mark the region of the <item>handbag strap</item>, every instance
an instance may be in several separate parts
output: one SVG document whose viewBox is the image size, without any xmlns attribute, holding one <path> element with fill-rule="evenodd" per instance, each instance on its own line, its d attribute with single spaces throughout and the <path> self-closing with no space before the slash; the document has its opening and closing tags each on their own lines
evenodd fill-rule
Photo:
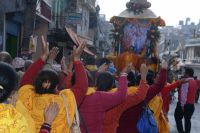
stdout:
<svg viewBox="0 0 200 133">
<path fill-rule="evenodd" d="M 66 96 L 63 94 L 61 94 L 62 97 L 65 105 L 67 118 L 67 122 L 70 127 L 70 121 L 69 108 L 67 102 Z M 79 126 L 80 124 L 79 117 L 79 113 L 77 107 L 76 101 L 74 97 L 75 114 L 75 115 L 74 119 Z"/>
<path fill-rule="evenodd" d="M 68 126 L 70 126 L 70 118 L 69 114 L 67 101 L 65 95 L 63 94 L 61 94 L 62 97 L 64 102 L 66 111 L 67 121 Z"/>
<path fill-rule="evenodd" d="M 73 95 L 75 107 L 75 118 L 74 118 L 79 126 L 80 126 L 79 112 L 77 106 L 76 100 L 74 96 Z"/>
</svg>

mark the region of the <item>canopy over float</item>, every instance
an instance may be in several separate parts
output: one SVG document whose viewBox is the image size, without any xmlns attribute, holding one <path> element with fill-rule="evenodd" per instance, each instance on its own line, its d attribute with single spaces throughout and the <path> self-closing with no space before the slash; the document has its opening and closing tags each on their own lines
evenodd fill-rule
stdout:
<svg viewBox="0 0 200 133">
<path fill-rule="evenodd" d="M 119 16 L 113 16 L 110 21 L 114 26 L 114 30 L 113 30 L 111 35 L 114 41 L 115 53 L 117 56 L 115 63 L 119 70 L 123 67 L 128 63 L 132 62 L 136 68 L 137 69 L 139 70 L 139 66 L 144 60 L 148 60 L 150 64 L 158 64 L 156 63 L 157 55 L 157 44 L 160 38 L 160 32 L 158 28 L 158 27 L 162 27 L 165 26 L 165 22 L 161 17 L 157 17 L 154 12 L 149 9 L 147 9 L 151 7 L 151 3 L 146 0 L 130 0 L 126 5 L 127 9 L 120 13 Z M 156 68 L 151 68 L 155 71 Z"/>
</svg>

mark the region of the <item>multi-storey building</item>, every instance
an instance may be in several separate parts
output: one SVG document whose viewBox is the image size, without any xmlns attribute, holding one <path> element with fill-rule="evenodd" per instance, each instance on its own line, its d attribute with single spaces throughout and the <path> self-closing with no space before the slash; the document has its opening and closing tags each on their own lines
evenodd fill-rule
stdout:
<svg viewBox="0 0 200 133">
<path fill-rule="evenodd" d="M 50 43 L 51 41 L 52 46 L 56 45 L 60 47 L 61 51 L 63 51 L 63 54 L 67 56 L 71 51 L 74 44 L 72 43 L 71 42 L 69 37 L 66 32 L 65 27 L 72 29 L 78 36 L 86 41 L 88 49 L 93 50 L 91 51 L 95 52 L 95 46 L 98 42 L 97 20 L 98 12 L 96 6 L 96 0 L 70 0 L 66 2 L 65 0 L 60 0 L 58 1 L 54 1 L 53 5 L 53 21 L 50 25 L 50 31 L 48 36 Z"/>
<path fill-rule="evenodd" d="M 34 58 L 37 58 L 40 54 L 41 35 L 48 36 L 47 40 L 50 41 L 50 47 L 55 46 L 55 45 L 60 47 L 61 51 L 60 58 L 64 52 L 67 56 L 71 50 L 73 44 L 70 44 L 70 38 L 66 36 L 65 27 L 71 28 L 80 37 L 86 41 L 89 47 L 94 50 L 95 48 L 95 44 L 98 44 L 98 36 L 97 19 L 98 15 L 96 5 L 96 0 L 14 0 L 1 0 L 0 3 L 1 6 L 0 11 L 0 51 L 5 50 L 9 52 L 13 57 L 26 55 L 30 55 Z M 32 34 L 37 40 L 36 50 L 37 48 L 36 53 L 30 53 L 29 41 Z"/>
<path fill-rule="evenodd" d="M 1 6 L 0 11 L 0 51 L 4 50 L 9 52 L 13 58 L 17 56 L 21 56 L 25 55 L 27 56 L 32 54 L 29 48 L 30 48 L 29 44 L 30 36 L 32 35 L 36 37 L 39 37 L 46 34 L 48 30 L 48 26 L 51 21 L 51 14 L 52 0 L 1 0 L 0 3 Z M 38 43 L 40 43 L 40 39 L 38 39 Z"/>
<path fill-rule="evenodd" d="M 195 25 L 194 23 L 189 23 L 190 19 L 188 17 L 185 22 L 185 25 L 183 21 L 180 21 L 178 27 L 168 26 L 164 27 L 166 28 L 161 29 L 162 38 L 160 39 L 160 43 L 158 47 L 158 49 L 163 49 L 161 50 L 160 51 L 160 55 L 164 55 L 163 54 L 170 56 L 169 57 L 175 56 L 178 58 L 179 62 L 178 66 L 181 68 L 187 67 L 191 67 L 193 68 L 195 72 L 195 76 L 197 76 L 199 80 L 200 76 L 199 74 L 200 70 L 200 56 L 199 52 L 200 48 L 200 38 L 199 40 L 200 34 L 200 23 Z M 183 75 L 183 70 L 182 73 Z"/>
</svg>

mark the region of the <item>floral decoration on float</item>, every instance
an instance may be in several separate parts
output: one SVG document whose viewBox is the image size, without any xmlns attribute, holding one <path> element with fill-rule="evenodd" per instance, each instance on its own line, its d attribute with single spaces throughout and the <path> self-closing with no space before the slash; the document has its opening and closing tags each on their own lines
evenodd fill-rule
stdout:
<svg viewBox="0 0 200 133">
<path fill-rule="evenodd" d="M 146 0 L 129 0 L 131 1 L 126 4 L 127 9 L 122 12 L 119 16 L 113 16 L 110 21 L 113 24 L 114 28 L 111 32 L 110 36 L 114 41 L 113 40 L 113 45 L 115 49 L 117 54 L 116 55 L 115 64 L 119 70 L 123 68 L 125 64 L 132 62 L 136 70 L 140 70 L 139 69 L 140 64 L 146 60 L 150 60 L 156 58 L 157 58 L 157 44 L 160 38 L 160 34 L 159 27 L 163 27 L 165 26 L 165 22 L 161 17 L 157 17 L 150 9 L 147 9 L 152 5 Z M 157 63 L 156 65 L 154 61 L 154 64 L 151 64 L 152 68 L 152 69 L 156 70 Z"/>
</svg>

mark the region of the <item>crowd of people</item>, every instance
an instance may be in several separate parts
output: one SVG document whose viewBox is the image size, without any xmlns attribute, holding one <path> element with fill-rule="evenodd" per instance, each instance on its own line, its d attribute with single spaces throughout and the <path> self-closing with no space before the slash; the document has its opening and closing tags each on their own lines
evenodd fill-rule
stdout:
<svg viewBox="0 0 200 133">
<path fill-rule="evenodd" d="M 196 93 L 198 89 L 198 82 L 194 78 L 194 71 L 190 68 L 185 68 L 185 73 L 182 79 L 175 81 L 171 84 L 167 83 L 167 70 L 168 65 L 165 60 L 161 61 L 159 73 L 152 72 L 148 69 L 148 65 L 143 63 L 140 67 L 139 73 L 136 71 L 132 63 L 127 63 L 121 71 L 117 70 L 111 60 L 104 58 L 98 60 L 98 62 L 93 58 L 83 63 L 81 59 L 81 55 L 85 47 L 84 43 L 74 48 L 70 56 L 70 60 L 66 65 L 66 60 L 64 56 L 60 63 L 55 64 L 56 57 L 59 52 L 59 48 L 53 47 L 50 51 L 48 44 L 42 35 L 42 52 L 40 57 L 35 61 L 18 58 L 12 59 L 9 53 L 4 51 L 0 52 L 0 133 L 78 133 L 148 133 L 170 133 L 169 122 L 167 118 L 170 104 L 169 97 L 171 91 L 177 89 L 179 94 L 177 106 L 174 114 L 178 132 L 181 133 L 190 133 L 191 129 L 191 119 L 195 109 L 194 105 Z M 144 112 L 150 110 L 149 116 L 151 116 L 150 122 L 145 116 Z M 182 119 L 185 118 L 185 129 L 183 129 Z M 144 130 L 146 126 L 147 131 Z M 149 122 L 154 124 L 148 124 Z"/>
</svg>

